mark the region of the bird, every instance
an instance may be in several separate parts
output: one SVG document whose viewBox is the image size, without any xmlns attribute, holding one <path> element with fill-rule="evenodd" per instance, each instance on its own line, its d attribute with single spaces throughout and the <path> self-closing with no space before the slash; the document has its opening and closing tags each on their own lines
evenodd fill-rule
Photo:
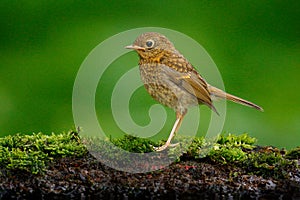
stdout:
<svg viewBox="0 0 300 200">
<path fill-rule="evenodd" d="M 171 141 L 175 134 L 179 129 L 183 119 L 187 112 L 190 106 L 205 105 L 212 109 L 216 114 L 220 115 L 212 102 L 216 99 L 225 99 L 240 104 L 254 108 L 263 112 L 263 108 L 251 102 L 225 92 L 207 83 L 205 79 L 201 76 L 190 62 L 178 51 L 170 40 L 165 36 L 156 32 L 145 32 L 137 37 L 133 44 L 125 47 L 127 49 L 135 50 L 139 57 L 139 69 L 141 79 L 148 93 L 158 102 L 172 109 L 176 112 L 176 119 L 168 138 L 165 144 L 158 147 L 154 147 L 155 151 L 162 151 L 173 145 Z"/>
</svg>

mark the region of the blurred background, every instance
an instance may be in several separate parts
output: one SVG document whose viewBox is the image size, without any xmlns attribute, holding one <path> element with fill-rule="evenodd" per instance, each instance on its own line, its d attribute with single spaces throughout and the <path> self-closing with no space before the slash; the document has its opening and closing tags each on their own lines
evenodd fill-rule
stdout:
<svg viewBox="0 0 300 200">
<path fill-rule="evenodd" d="M 0 5 L 0 112 L 0 136 L 18 133 L 42 132 L 47 133 L 64 131 L 74 127 L 72 115 L 72 90 L 76 74 L 82 62 L 92 49 L 105 39 L 120 32 L 130 29 L 149 26 L 169 28 L 184 33 L 199 42 L 211 56 L 223 77 L 226 91 L 252 101 L 264 108 L 264 113 L 231 103 L 227 104 L 227 113 L 224 132 L 240 133 L 247 132 L 252 136 L 257 138 L 259 144 L 290 148 L 300 146 L 300 121 L 299 110 L 300 94 L 298 88 L 300 73 L 300 25 L 300 3 L 296 1 L 158 1 L 73 1 L 68 0 L 60 1 L 13 1 L 3 0 Z M 95 105 L 104 109 L 99 115 L 108 114 L 109 104 Z M 132 51 L 128 59 L 133 63 L 137 64 L 138 58 Z M 102 95 L 109 97 L 110 93 L 109 89 L 98 91 L 98 97 Z M 102 80 L 108 85 L 112 85 L 111 81 L 117 81 L 118 76 Z M 143 104 L 138 103 L 131 107 L 135 114 Z M 110 74 L 120 74 L 117 67 L 111 67 Z M 122 62 L 117 61 L 112 64 L 121 68 Z M 147 97 L 144 102 L 153 103 L 151 98 Z M 202 66 L 196 66 L 200 72 Z M 140 119 L 136 115 L 133 119 Z"/>
</svg>

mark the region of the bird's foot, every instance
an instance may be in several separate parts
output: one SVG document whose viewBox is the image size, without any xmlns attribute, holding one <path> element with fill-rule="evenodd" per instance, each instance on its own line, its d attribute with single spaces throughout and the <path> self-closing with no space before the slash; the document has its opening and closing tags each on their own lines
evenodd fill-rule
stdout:
<svg viewBox="0 0 300 200">
<path fill-rule="evenodd" d="M 174 143 L 176 144 L 166 144 L 159 147 L 154 147 L 152 148 L 156 151 L 162 151 L 168 148 L 169 147 L 174 147 L 180 144 L 178 143 Z"/>
<path fill-rule="evenodd" d="M 165 150 L 168 146 L 169 145 L 162 145 L 164 146 L 157 147 L 153 147 L 154 150 L 157 151 L 161 151 Z"/>
<path fill-rule="evenodd" d="M 177 142 L 179 143 L 170 144 L 169 146 L 171 147 L 175 147 L 179 145 L 181 143 Z"/>
</svg>

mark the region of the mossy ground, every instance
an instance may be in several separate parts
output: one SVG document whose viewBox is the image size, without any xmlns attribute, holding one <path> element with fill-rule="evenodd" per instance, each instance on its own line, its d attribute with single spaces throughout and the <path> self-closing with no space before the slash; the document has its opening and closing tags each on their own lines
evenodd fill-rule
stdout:
<svg viewBox="0 0 300 200">
<path fill-rule="evenodd" d="M 17 135 L 0 138 L 0 199 L 21 195 L 39 195 L 43 194 L 56 195 L 56 198 L 63 198 L 68 194 L 77 198 L 84 195 L 100 197 L 112 193 L 116 195 L 124 194 L 132 198 L 139 197 L 163 196 L 167 198 L 184 194 L 197 195 L 203 197 L 210 195 L 232 196 L 238 198 L 265 194 L 273 196 L 287 195 L 291 198 L 300 194 L 300 180 L 299 163 L 300 147 L 289 151 L 272 147 L 261 147 L 255 145 L 256 139 L 250 137 L 246 134 L 238 135 L 229 134 L 219 136 L 216 143 L 212 144 L 203 138 L 194 138 L 189 146 L 182 155 L 176 158 L 174 163 L 163 169 L 152 172 L 140 174 L 132 174 L 115 170 L 103 165 L 91 156 L 83 144 L 76 130 L 59 134 L 46 135 L 41 133 L 29 135 Z M 153 151 L 153 146 L 159 146 L 163 141 L 155 142 L 126 135 L 123 139 L 110 139 L 116 145 L 127 151 L 142 153 Z M 168 149 L 169 156 L 177 156 L 181 146 L 185 144 L 186 138 L 177 137 L 176 140 L 181 142 L 180 146 Z M 210 148 L 203 158 L 203 150 L 209 145 Z M 112 156 L 118 156 L 111 152 Z M 102 141 L 104 146 L 106 141 Z"/>
</svg>

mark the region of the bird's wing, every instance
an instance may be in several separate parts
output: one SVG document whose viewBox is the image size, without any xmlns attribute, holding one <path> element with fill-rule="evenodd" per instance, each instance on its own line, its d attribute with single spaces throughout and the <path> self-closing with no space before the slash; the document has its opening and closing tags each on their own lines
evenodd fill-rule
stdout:
<svg viewBox="0 0 300 200">
<path fill-rule="evenodd" d="M 192 70 L 188 72 L 181 72 L 177 71 L 174 69 L 165 65 L 161 65 L 162 71 L 162 73 L 164 73 L 168 79 L 184 90 L 193 95 L 197 98 L 199 102 L 204 104 L 208 106 L 218 114 L 217 110 L 216 109 L 212 103 L 212 101 L 208 90 L 206 81 L 194 70 Z"/>
</svg>

